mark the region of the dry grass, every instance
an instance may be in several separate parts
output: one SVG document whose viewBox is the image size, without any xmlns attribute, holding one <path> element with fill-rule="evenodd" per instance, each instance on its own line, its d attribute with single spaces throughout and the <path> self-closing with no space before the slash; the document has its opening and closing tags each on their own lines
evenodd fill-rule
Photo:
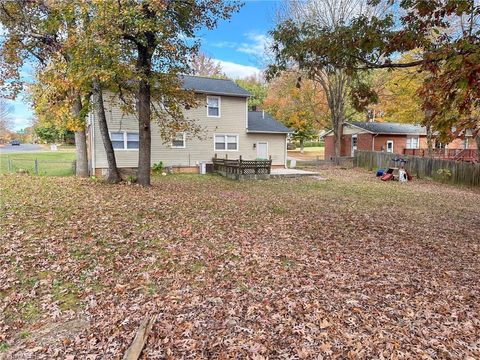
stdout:
<svg viewBox="0 0 480 360">
<path fill-rule="evenodd" d="M 306 147 L 304 148 L 304 152 L 303 154 L 301 153 L 299 148 L 295 150 L 289 150 L 288 152 L 288 156 L 300 160 L 308 161 L 317 159 L 322 160 L 324 159 L 324 155 L 325 149 L 324 147 Z"/>
<path fill-rule="evenodd" d="M 322 357 L 361 358 L 479 358 L 480 308 L 480 258 L 480 192 L 427 182 L 403 184 L 379 182 L 364 171 L 322 170 L 329 182 L 306 179 L 238 183 L 215 176 L 169 176 L 157 179 L 150 189 L 124 185 L 113 186 L 86 179 L 2 176 L 2 230 L 0 246 L 0 347 L 9 357 L 51 358 L 72 355 L 90 359 L 116 358 L 125 351 L 145 313 L 159 315 L 144 353 L 149 358 L 313 358 Z M 76 327 L 70 334 L 52 335 L 47 342 L 34 334 L 56 324 L 65 324 L 77 318 L 88 321 L 88 327 Z"/>
</svg>

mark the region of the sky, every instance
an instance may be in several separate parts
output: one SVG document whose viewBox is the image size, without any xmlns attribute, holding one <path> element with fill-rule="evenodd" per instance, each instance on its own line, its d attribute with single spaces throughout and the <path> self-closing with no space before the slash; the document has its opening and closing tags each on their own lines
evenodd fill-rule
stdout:
<svg viewBox="0 0 480 360">
<path fill-rule="evenodd" d="M 263 56 L 265 46 L 268 42 L 268 31 L 272 29 L 274 25 L 275 12 L 280 2 L 271 0 L 244 0 L 244 5 L 239 12 L 233 14 L 230 20 L 221 21 L 215 30 L 203 30 L 198 33 L 202 44 L 201 51 L 206 53 L 210 57 L 219 62 L 225 74 L 234 79 L 260 73 L 265 64 L 265 60 Z M 13 124 L 14 130 L 19 130 L 29 126 L 34 114 L 25 98 L 20 97 L 11 103 L 14 109 L 13 118 Z M 31 70 L 25 69 L 25 77 L 31 77 Z"/>
</svg>

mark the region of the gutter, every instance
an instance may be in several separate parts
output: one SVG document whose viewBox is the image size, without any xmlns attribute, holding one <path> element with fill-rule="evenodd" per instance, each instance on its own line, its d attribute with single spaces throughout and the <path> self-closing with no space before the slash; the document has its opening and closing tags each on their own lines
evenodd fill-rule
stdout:
<svg viewBox="0 0 480 360">
<path fill-rule="evenodd" d="M 294 132 L 292 131 L 288 132 L 272 131 L 264 131 L 258 130 L 260 131 L 251 130 L 247 130 L 247 133 L 259 133 L 276 134 L 290 134 Z"/>
<path fill-rule="evenodd" d="M 214 92 L 203 91 L 192 89 L 182 89 L 186 91 L 191 91 L 197 94 L 214 95 L 226 96 L 237 97 L 248 98 L 252 96 L 253 95 L 239 94 L 232 93 Z"/>
</svg>

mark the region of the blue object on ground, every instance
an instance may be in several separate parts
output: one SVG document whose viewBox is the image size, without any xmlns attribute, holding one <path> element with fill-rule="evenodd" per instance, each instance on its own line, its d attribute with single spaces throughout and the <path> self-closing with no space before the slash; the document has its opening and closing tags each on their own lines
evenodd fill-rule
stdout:
<svg viewBox="0 0 480 360">
<path fill-rule="evenodd" d="M 383 169 L 378 169 L 376 173 L 377 178 L 378 177 L 383 176 L 383 175 L 385 172 L 385 170 Z"/>
</svg>

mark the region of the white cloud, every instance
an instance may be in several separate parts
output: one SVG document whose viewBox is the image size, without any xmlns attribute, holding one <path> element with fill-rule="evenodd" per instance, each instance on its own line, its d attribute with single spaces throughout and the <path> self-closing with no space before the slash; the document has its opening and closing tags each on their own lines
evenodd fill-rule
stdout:
<svg viewBox="0 0 480 360">
<path fill-rule="evenodd" d="M 219 63 L 223 71 L 227 76 L 235 79 L 249 77 L 247 76 L 255 75 L 257 76 L 261 74 L 261 70 L 259 68 L 252 66 L 243 65 L 227 61 L 213 59 Z"/>
<path fill-rule="evenodd" d="M 210 44 L 213 46 L 219 48 L 235 48 L 239 45 L 237 43 L 229 41 L 219 41 L 221 42 L 217 42 Z"/>
<path fill-rule="evenodd" d="M 32 121 L 32 118 L 21 117 L 13 116 L 12 119 L 12 128 L 17 131 L 25 128 L 30 126 Z"/>
<path fill-rule="evenodd" d="M 247 43 L 243 42 L 237 49 L 237 51 L 256 56 L 262 57 L 269 45 L 271 41 L 270 37 L 264 34 L 254 33 L 248 33 L 244 35 L 252 42 Z"/>
</svg>

